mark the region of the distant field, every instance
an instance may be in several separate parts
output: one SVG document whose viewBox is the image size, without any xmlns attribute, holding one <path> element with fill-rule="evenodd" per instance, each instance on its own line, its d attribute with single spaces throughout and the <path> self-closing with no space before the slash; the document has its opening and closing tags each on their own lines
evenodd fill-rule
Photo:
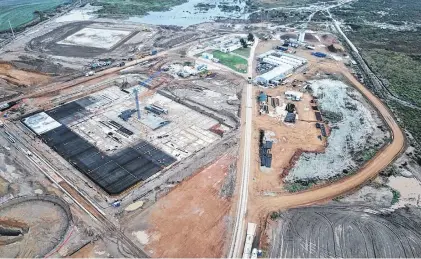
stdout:
<svg viewBox="0 0 421 259">
<path fill-rule="evenodd" d="M 9 19 L 11 23 L 14 28 L 31 21 L 36 18 L 33 11 L 44 11 L 52 9 L 61 4 L 66 2 L 70 2 L 72 0 L 35 0 L 37 1 L 29 0 L 0 0 L 0 31 L 8 30 L 9 26 Z"/>
<path fill-rule="evenodd" d="M 246 59 L 227 53 L 224 53 L 218 50 L 214 50 L 212 54 L 216 58 L 220 60 L 220 63 L 234 70 L 242 73 L 246 73 L 247 71 L 247 67 L 248 63 Z"/>
<path fill-rule="evenodd" d="M 134 15 L 144 15 L 151 11 L 162 11 L 169 10 L 171 7 L 185 3 L 188 0 L 159 0 L 161 1 L 153 0 L 127 0 L 123 1 L 117 0 L 97 0 L 95 4 L 104 7 L 98 11 L 99 14 L 106 15 L 115 15 L 119 16 Z"/>
</svg>

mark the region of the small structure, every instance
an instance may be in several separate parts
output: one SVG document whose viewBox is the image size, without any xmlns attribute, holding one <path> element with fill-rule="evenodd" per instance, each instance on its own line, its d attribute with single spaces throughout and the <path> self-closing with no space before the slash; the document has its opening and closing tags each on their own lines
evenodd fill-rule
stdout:
<svg viewBox="0 0 421 259">
<path fill-rule="evenodd" d="M 196 70 L 198 71 L 202 71 L 207 70 L 207 65 L 205 64 L 196 64 Z"/>
<path fill-rule="evenodd" d="M 261 91 L 258 98 L 259 99 L 259 103 L 262 104 L 266 104 L 268 99 L 267 94 L 262 91 Z"/>
<path fill-rule="evenodd" d="M 205 52 L 203 54 L 202 52 L 202 57 L 206 59 L 212 59 L 213 58 L 213 54 Z"/>
<path fill-rule="evenodd" d="M 327 54 L 320 52 L 312 52 L 311 54 L 314 56 L 322 58 L 324 58 L 328 55 Z"/>
<path fill-rule="evenodd" d="M 148 113 L 144 116 L 142 116 L 142 118 L 140 120 L 141 123 L 147 126 L 153 130 L 155 130 L 164 126 L 170 123 L 170 121 L 164 119 L 154 114 Z"/>
<path fill-rule="evenodd" d="M 242 45 L 239 43 L 233 43 L 235 44 L 227 45 L 229 44 L 220 47 L 220 51 L 226 53 L 228 53 L 238 49 L 242 48 Z"/>
<path fill-rule="evenodd" d="M 125 121 L 128 121 L 131 116 L 138 111 L 135 109 L 128 109 L 130 110 L 125 110 L 121 112 L 118 116 L 120 118 Z"/>
<path fill-rule="evenodd" d="M 284 122 L 287 123 L 295 123 L 296 119 L 296 114 L 294 113 L 288 112 L 286 116 L 285 117 Z"/>
<path fill-rule="evenodd" d="M 286 91 L 285 94 L 285 96 L 288 100 L 299 101 L 302 99 L 303 93 L 294 91 Z"/>
<path fill-rule="evenodd" d="M 145 109 L 158 115 L 164 114 L 168 114 L 168 110 L 153 104 L 145 106 Z"/>
<path fill-rule="evenodd" d="M 322 117 L 320 112 L 318 111 L 315 112 L 316 120 L 318 121 L 322 121 Z"/>
</svg>

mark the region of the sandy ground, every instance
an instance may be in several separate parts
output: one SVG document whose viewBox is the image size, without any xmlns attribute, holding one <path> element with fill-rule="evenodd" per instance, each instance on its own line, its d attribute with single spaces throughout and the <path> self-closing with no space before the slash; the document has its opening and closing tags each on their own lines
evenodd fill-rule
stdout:
<svg viewBox="0 0 421 259">
<path fill-rule="evenodd" d="M 35 201 L 26 201 L 4 208 L 0 212 L 0 217 L 5 223 L 5 220 L 14 221 L 27 226 L 29 230 L 25 234 L 25 230 L 21 240 L 5 246 L 0 246 L 0 255 L 3 257 L 36 257 L 43 256 L 59 243 L 68 226 L 67 218 L 65 213 L 62 208 L 53 203 L 40 200 Z"/>
<path fill-rule="evenodd" d="M 26 71 L 21 70 L 17 69 L 11 65 L 10 64 L 0 63 L 0 77 L 13 84 L 20 85 L 30 86 L 47 83 L 48 82 L 50 78 L 49 76 L 38 73 Z"/>
<path fill-rule="evenodd" d="M 404 207 L 407 205 L 419 206 L 421 198 L 421 183 L 415 178 L 408 178 L 400 176 L 390 176 L 388 186 L 396 190 L 400 193 L 400 197 L 398 202 L 391 207 L 396 208 Z"/>
<path fill-rule="evenodd" d="M 227 231 L 227 225 L 229 221 L 228 215 L 232 204 L 229 199 L 221 198 L 220 193 L 221 187 L 228 172 L 229 165 L 233 163 L 236 158 L 230 155 L 224 155 L 215 162 L 188 180 L 183 182 L 146 211 L 145 214 L 138 214 L 125 221 L 128 226 L 126 230 L 127 236 L 132 235 L 134 241 L 145 246 L 146 250 L 153 257 L 220 257 L 224 255 L 224 247 Z"/>
<path fill-rule="evenodd" d="M 283 175 L 288 170 L 291 160 L 296 153 L 305 152 L 323 152 L 326 144 L 326 140 L 321 141 L 316 137 L 320 134 L 320 130 L 315 127 L 315 115 L 310 106 L 311 95 L 304 93 L 302 101 L 293 103 L 296 105 L 297 112 L 299 119 L 295 124 L 285 124 L 276 119 L 271 117 L 267 114 L 259 115 L 255 112 L 254 125 L 254 142 L 253 151 L 256 162 L 254 164 L 253 186 L 254 190 L 260 193 L 277 192 L 282 192 L 282 181 Z M 271 168 L 260 168 L 258 141 L 259 142 L 259 129 L 275 133 L 272 152 L 273 156 Z M 283 93 L 288 90 L 297 90 L 291 88 L 282 87 L 275 89 L 268 89 L 264 91 L 271 96 L 281 96 L 281 101 L 286 103 L 290 102 L 283 97 Z M 256 95 L 260 91 L 256 91 Z"/>
<path fill-rule="evenodd" d="M 329 59 L 321 59 L 311 56 L 311 51 L 297 49 L 297 55 L 307 58 L 309 62 L 309 70 L 305 75 L 301 74 L 292 77 L 292 79 L 309 80 L 314 76 L 320 73 L 326 72 L 339 74 L 343 76 L 345 81 L 353 86 L 365 96 L 378 111 L 380 116 L 385 120 L 392 132 L 392 142 L 384 148 L 363 166 L 356 174 L 327 185 L 318 186 L 309 190 L 298 193 L 290 194 L 283 193 L 264 196 L 262 192 L 262 187 L 270 189 L 273 185 L 267 180 L 271 179 L 276 183 L 280 181 L 277 177 L 267 178 L 264 182 L 264 174 L 260 172 L 260 168 L 256 165 L 253 171 L 252 177 L 259 175 L 262 179 L 249 179 L 255 184 L 250 188 L 248 212 L 247 220 L 251 222 L 263 222 L 270 211 L 282 210 L 294 207 L 324 202 L 333 198 L 351 191 L 373 178 L 400 154 L 404 146 L 404 135 L 387 107 L 350 73 L 348 68 L 341 62 Z M 269 41 L 258 48 L 256 55 L 268 50 L 272 46 L 278 44 L 274 41 Z M 259 158 L 257 155 L 258 132 L 255 132 L 254 141 L 253 160 L 257 162 Z M 327 53 L 325 46 L 316 46 L 316 51 L 322 51 Z M 254 120 L 255 125 L 255 131 L 261 118 Z M 274 158 L 275 164 L 278 158 Z"/>
</svg>

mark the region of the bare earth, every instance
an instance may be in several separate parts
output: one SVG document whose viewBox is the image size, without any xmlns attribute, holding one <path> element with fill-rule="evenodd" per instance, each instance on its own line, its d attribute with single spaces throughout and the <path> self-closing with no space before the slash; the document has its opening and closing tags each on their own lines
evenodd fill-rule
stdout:
<svg viewBox="0 0 421 259">
<path fill-rule="evenodd" d="M 220 191 L 224 178 L 228 171 L 228 167 L 236 158 L 226 154 L 214 163 L 197 174 L 190 179 L 182 183 L 167 195 L 157 202 L 151 209 L 148 221 L 149 228 L 146 235 L 140 231 L 135 233 L 140 242 L 147 242 L 146 249 L 150 252 L 152 257 L 219 257 L 223 256 L 224 245 L 226 237 L 227 218 L 230 210 L 231 204 L 230 200 L 220 197 Z"/>
<path fill-rule="evenodd" d="M 47 83 L 49 81 L 50 77 L 46 75 L 38 73 L 21 70 L 18 69 L 9 64 L 1 63 L 0 64 L 0 77 L 13 84 L 20 85 L 30 86 L 35 85 Z"/>
</svg>

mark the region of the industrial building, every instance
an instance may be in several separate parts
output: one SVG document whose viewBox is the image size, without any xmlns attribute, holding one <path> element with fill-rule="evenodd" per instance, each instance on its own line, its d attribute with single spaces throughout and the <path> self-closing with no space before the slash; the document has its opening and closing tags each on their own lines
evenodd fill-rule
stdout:
<svg viewBox="0 0 421 259">
<path fill-rule="evenodd" d="M 271 83 L 278 84 L 285 78 L 294 71 L 294 67 L 290 65 L 286 64 L 284 64 L 276 67 L 270 71 L 256 77 L 256 82 L 259 84 L 263 85 L 267 85 Z"/>
<path fill-rule="evenodd" d="M 285 78 L 292 73 L 297 69 L 301 67 L 307 63 L 307 60 L 304 58 L 282 52 L 282 51 L 271 50 L 258 56 L 258 61 L 263 64 L 269 64 L 276 67 L 271 70 L 261 75 L 256 77 L 256 83 L 263 85 L 273 84 L 277 85 Z"/>
<path fill-rule="evenodd" d="M 220 51 L 226 53 L 228 53 L 238 49 L 242 48 L 242 45 L 239 43 L 236 43 L 232 44 L 228 44 L 220 47 Z"/>
</svg>

